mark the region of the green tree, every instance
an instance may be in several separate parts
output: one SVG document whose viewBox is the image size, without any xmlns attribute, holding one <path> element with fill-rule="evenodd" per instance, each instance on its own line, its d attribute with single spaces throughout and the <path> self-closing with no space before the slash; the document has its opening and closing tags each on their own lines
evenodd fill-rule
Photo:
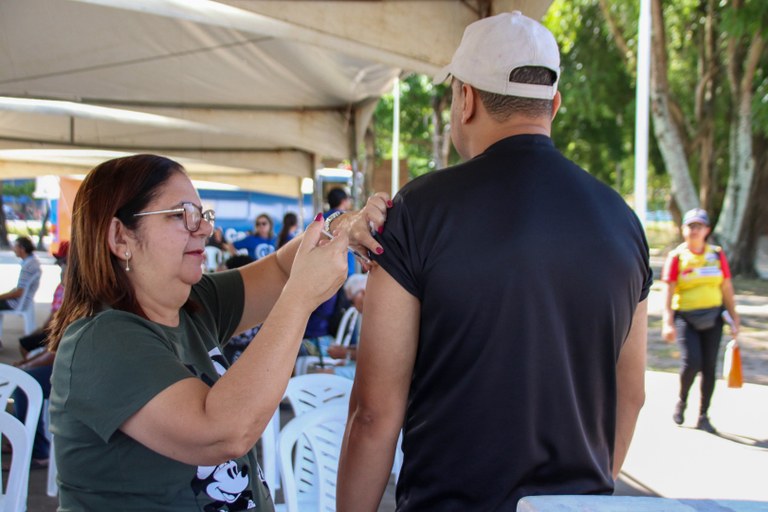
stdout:
<svg viewBox="0 0 768 512">
<path fill-rule="evenodd" d="M 412 74 L 401 81 L 400 118 L 400 153 L 407 161 L 410 174 L 413 177 L 456 163 L 460 160 L 450 144 L 449 125 L 450 87 L 446 84 L 433 85 L 430 77 L 418 74 Z M 374 114 L 375 158 L 392 158 L 392 128 L 394 101 L 392 94 L 382 96 Z"/>
</svg>

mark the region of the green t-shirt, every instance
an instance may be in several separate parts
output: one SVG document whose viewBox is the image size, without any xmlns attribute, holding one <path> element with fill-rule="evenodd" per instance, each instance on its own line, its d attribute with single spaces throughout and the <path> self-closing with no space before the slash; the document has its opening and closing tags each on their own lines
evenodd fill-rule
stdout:
<svg viewBox="0 0 768 512">
<path fill-rule="evenodd" d="M 264 477 L 257 463 L 255 449 L 244 457 L 212 467 L 195 467 L 158 454 L 124 434 L 118 427 L 160 392 L 178 381 L 194 376 L 211 386 L 229 366 L 220 352 L 220 345 L 231 337 L 241 318 L 244 306 L 244 287 L 239 272 L 233 271 L 206 275 L 193 287 L 190 297 L 197 305 L 194 312 L 182 309 L 178 327 L 166 327 L 127 312 L 109 309 L 91 317 L 78 320 L 68 327 L 58 349 L 53 372 L 50 411 L 60 489 L 60 511 L 160 511 L 164 512 L 266 510 L 274 509 Z"/>
</svg>

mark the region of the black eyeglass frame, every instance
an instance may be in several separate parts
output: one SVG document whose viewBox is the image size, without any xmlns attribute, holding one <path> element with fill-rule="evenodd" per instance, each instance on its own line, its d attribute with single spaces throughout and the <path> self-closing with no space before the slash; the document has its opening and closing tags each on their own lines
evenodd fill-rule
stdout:
<svg viewBox="0 0 768 512">
<path fill-rule="evenodd" d="M 203 219 L 213 227 L 215 220 L 215 211 L 211 209 L 203 211 L 202 206 L 189 202 L 181 202 L 181 207 L 177 208 L 144 212 L 140 212 L 133 215 L 134 217 L 138 217 L 159 214 L 183 214 L 185 229 L 193 233 L 199 230 L 200 225 Z M 190 217 L 192 217 L 192 225 L 190 225 Z"/>
</svg>

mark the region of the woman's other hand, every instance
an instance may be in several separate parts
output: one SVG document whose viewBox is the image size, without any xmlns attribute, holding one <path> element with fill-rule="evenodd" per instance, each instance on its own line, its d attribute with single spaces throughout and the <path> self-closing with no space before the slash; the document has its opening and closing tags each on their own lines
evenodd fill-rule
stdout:
<svg viewBox="0 0 768 512">
<path fill-rule="evenodd" d="M 344 232 L 340 233 L 332 240 L 328 240 L 322 233 L 323 226 L 322 215 L 318 214 L 314 222 L 309 225 L 303 237 L 295 257 L 289 279 L 285 286 L 285 290 L 293 294 L 294 299 L 304 302 L 313 310 L 323 302 L 329 299 L 342 285 L 347 275 L 347 254 L 348 237 Z"/>
<path fill-rule="evenodd" d="M 383 254 L 383 248 L 373 237 L 373 233 L 383 231 L 387 215 L 387 209 L 392 206 L 392 202 L 389 198 L 388 194 L 379 192 L 370 197 L 364 207 L 359 212 L 350 212 L 340 216 L 338 221 L 334 222 L 332 226 L 334 233 L 343 232 L 348 236 L 350 244 L 356 249 L 364 253 L 368 250 L 375 254 Z"/>
</svg>

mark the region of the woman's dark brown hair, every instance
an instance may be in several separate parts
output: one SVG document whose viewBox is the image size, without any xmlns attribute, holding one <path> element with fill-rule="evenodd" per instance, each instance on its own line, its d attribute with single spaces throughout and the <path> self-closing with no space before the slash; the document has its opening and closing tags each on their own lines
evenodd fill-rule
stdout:
<svg viewBox="0 0 768 512">
<path fill-rule="evenodd" d="M 160 156 L 143 154 L 110 160 L 97 166 L 87 175 L 76 195 L 73 208 L 71 236 L 63 304 L 54 317 L 50 330 L 48 349 L 55 351 L 67 326 L 78 319 L 94 315 L 106 307 L 127 311 L 146 317 L 136 298 L 135 293 L 124 269 L 124 262 L 111 253 L 108 243 L 109 229 L 113 218 L 118 218 L 127 229 L 135 230 L 142 218 L 133 215 L 144 209 L 159 192 L 164 184 L 177 172 L 184 172 L 180 164 Z"/>
</svg>

